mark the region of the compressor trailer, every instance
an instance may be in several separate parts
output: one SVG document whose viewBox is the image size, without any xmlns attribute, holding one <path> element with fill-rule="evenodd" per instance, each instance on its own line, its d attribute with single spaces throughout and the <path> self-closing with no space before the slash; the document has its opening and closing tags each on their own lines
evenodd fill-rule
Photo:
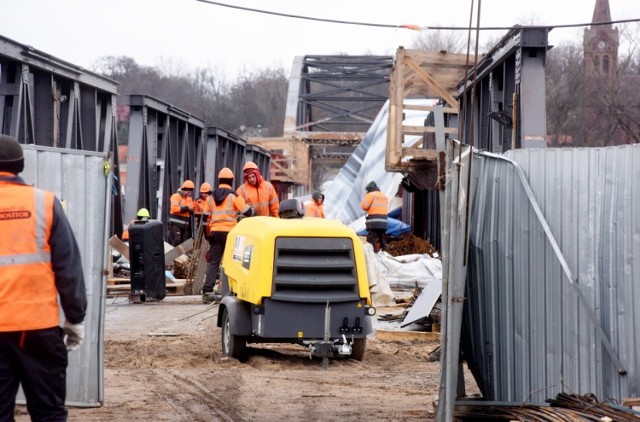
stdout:
<svg viewBox="0 0 640 422">
<path fill-rule="evenodd" d="M 371 317 L 376 313 L 371 304 L 363 247 L 353 230 L 337 221 L 313 218 L 303 219 L 280 219 L 269 217 L 252 217 L 241 220 L 229 233 L 221 266 L 222 297 L 219 307 L 217 326 L 222 328 L 222 350 L 224 355 L 244 361 L 248 358 L 247 343 L 289 343 L 303 345 L 312 357 L 348 357 L 358 360 L 364 360 L 367 336 L 372 330 Z"/>
</svg>

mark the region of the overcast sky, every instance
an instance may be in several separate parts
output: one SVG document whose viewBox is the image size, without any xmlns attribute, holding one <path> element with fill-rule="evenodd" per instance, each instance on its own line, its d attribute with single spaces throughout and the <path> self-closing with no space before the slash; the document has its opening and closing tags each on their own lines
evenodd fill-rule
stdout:
<svg viewBox="0 0 640 422">
<path fill-rule="evenodd" d="M 367 54 L 393 55 L 400 45 L 410 48 L 419 32 L 406 29 L 372 27 L 320 22 L 269 15 L 228 8 L 193 0 L 0 0 L 2 22 L 0 34 L 22 44 L 26 44 L 59 58 L 89 69 L 101 56 L 130 56 L 142 65 L 161 66 L 170 62 L 183 68 L 211 67 L 223 72 L 230 80 L 243 68 L 279 66 L 290 72 L 294 57 L 300 55 L 324 55 L 342 53 L 354 55 Z M 221 0 L 222 3 L 283 13 L 325 19 L 395 25 L 411 24 L 421 26 L 468 26 L 471 0 L 269 0 Z M 587 23 L 591 21 L 595 0 L 486 0 L 482 2 L 481 26 L 508 26 L 525 23 L 548 25 Z M 640 18 L 640 0 L 609 0 L 613 20 Z M 581 39 L 583 28 L 551 30 L 550 42 L 555 45 L 565 39 Z M 505 32 L 501 31 L 490 36 L 496 39 Z"/>
</svg>

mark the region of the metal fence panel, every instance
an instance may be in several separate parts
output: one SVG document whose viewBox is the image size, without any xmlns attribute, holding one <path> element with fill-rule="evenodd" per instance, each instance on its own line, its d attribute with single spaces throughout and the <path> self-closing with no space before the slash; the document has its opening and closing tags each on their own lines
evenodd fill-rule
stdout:
<svg viewBox="0 0 640 422">
<path fill-rule="evenodd" d="M 23 145 L 25 160 L 25 170 L 20 175 L 26 182 L 40 188 L 54 192 L 66 207 L 66 214 L 70 222 L 81 252 L 88 300 L 88 307 L 85 322 L 85 341 L 80 349 L 69 354 L 69 364 L 67 370 L 67 406 L 93 407 L 102 405 L 104 401 L 104 307 L 106 288 L 106 276 L 103 272 L 107 265 L 106 249 L 109 226 L 109 215 L 111 196 L 111 175 L 105 175 L 104 164 L 108 154 L 94 152 Z M 21 391 L 18 402 L 24 403 L 24 398 Z"/>
<path fill-rule="evenodd" d="M 640 158 L 640 145 L 607 148 L 528 150 L 509 151 L 506 156 L 476 153 L 473 165 L 473 198 L 470 225 L 469 265 L 466 285 L 463 342 L 464 354 L 487 400 L 541 403 L 561 392 L 585 394 L 593 393 L 601 400 L 640 396 L 640 311 L 635 305 L 640 302 L 640 219 L 636 218 L 640 210 L 640 167 L 634 165 Z"/>
</svg>

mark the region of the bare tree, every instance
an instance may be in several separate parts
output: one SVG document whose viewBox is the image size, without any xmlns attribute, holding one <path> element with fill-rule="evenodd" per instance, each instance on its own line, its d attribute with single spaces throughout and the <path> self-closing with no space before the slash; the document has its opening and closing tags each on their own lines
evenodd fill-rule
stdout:
<svg viewBox="0 0 640 422">
<path fill-rule="evenodd" d="M 427 29 L 418 36 L 412 46 L 411 48 L 428 51 L 445 51 L 455 53 L 465 52 L 467 43 L 466 32 L 460 31 L 439 30 Z"/>
<path fill-rule="evenodd" d="M 550 49 L 547 55 L 546 70 L 546 102 L 547 132 L 551 137 L 553 145 L 561 145 L 568 141 L 577 141 L 584 138 L 582 120 L 583 116 L 582 107 L 584 95 L 584 79 L 582 46 L 577 43 L 567 43 Z"/>
</svg>

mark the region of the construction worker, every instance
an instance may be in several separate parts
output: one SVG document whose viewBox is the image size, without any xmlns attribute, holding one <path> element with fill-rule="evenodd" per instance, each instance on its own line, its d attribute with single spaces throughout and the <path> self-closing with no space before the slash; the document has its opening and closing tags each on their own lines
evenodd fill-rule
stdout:
<svg viewBox="0 0 640 422">
<path fill-rule="evenodd" d="M 128 224 L 123 232 L 122 236 L 122 240 L 124 241 L 128 241 L 129 239 L 129 227 L 137 221 L 146 221 L 150 218 L 150 214 L 148 210 L 145 208 L 141 208 L 137 213 L 135 218 L 131 220 L 132 221 Z"/>
<path fill-rule="evenodd" d="M 185 180 L 180 189 L 170 197 L 170 209 L 168 229 L 168 243 L 174 246 L 178 246 L 192 236 L 191 229 L 191 217 L 194 211 L 194 201 L 191 195 L 194 189 L 194 183 L 190 180 Z"/>
<path fill-rule="evenodd" d="M 278 217 L 278 212 L 279 202 L 276 191 L 272 184 L 263 178 L 257 166 L 254 162 L 248 161 L 243 168 L 243 175 L 245 182 L 236 191 L 237 195 L 243 197 L 248 205 L 253 208 L 258 216 L 267 216 Z"/>
<path fill-rule="evenodd" d="M 229 231 L 237 224 L 238 216 L 250 217 L 254 215 L 254 210 L 248 206 L 244 199 L 240 196 L 236 196 L 233 192 L 232 185 L 234 177 L 233 172 L 227 167 L 221 169 L 218 175 L 218 180 L 219 184 L 207 201 L 207 209 L 210 213 L 208 225 L 208 238 L 210 245 L 208 254 L 209 258 L 206 276 L 203 288 L 203 302 L 208 303 L 212 302 L 214 298 L 212 294 L 214 290 L 214 285 L 219 276 L 219 269 L 225 245 Z"/>
<path fill-rule="evenodd" d="M 325 212 L 323 207 L 324 199 L 324 195 L 319 191 L 315 191 L 312 195 L 311 201 L 306 205 L 305 210 L 305 217 L 326 218 Z"/>
<path fill-rule="evenodd" d="M 12 137 L 0 134 L 0 268 L 0 421 L 14 421 L 16 394 L 21 383 L 30 417 L 35 421 L 66 421 L 68 412 L 65 407 L 66 391 L 66 370 L 68 363 L 68 352 L 79 348 L 84 338 L 84 324 L 87 302 L 80 252 L 71 227 L 60 202 L 53 193 L 32 187 L 16 174 L 24 170 L 24 156 L 20 144 Z M 60 328 L 59 305 L 64 313 L 64 325 Z"/>
<path fill-rule="evenodd" d="M 374 181 L 370 181 L 365 188 L 367 192 L 361 204 L 361 208 L 366 212 L 367 241 L 373 245 L 374 251 L 385 250 L 387 246 L 385 234 L 387 229 L 387 223 L 388 205 L 389 201 L 387 196 L 380 190 Z"/>
<path fill-rule="evenodd" d="M 287 199 L 282 201 L 279 205 L 279 217 L 282 219 L 288 219 L 303 218 L 305 215 L 305 208 L 303 204 L 300 200 L 296 199 Z"/>
<path fill-rule="evenodd" d="M 199 227 L 201 221 L 207 222 L 209 216 L 205 209 L 205 205 L 207 200 L 212 192 L 212 187 L 209 183 L 205 182 L 200 185 L 200 194 L 198 198 L 194 202 L 194 212 L 196 227 Z"/>
</svg>

